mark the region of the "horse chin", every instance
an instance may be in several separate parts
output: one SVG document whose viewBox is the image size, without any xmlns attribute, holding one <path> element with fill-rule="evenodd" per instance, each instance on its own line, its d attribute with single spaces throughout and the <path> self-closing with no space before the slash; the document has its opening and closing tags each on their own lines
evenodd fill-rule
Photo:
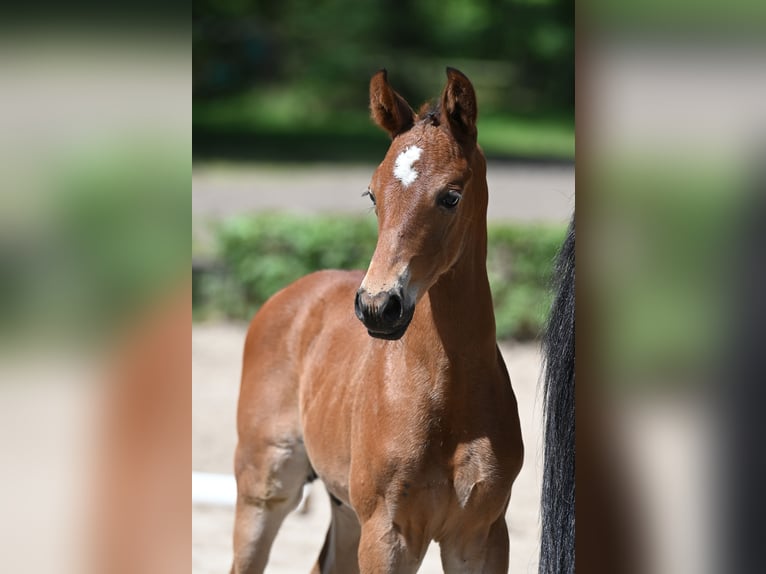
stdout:
<svg viewBox="0 0 766 574">
<path fill-rule="evenodd" d="M 369 335 L 374 338 L 386 340 L 399 340 L 403 336 L 407 329 L 407 325 L 397 330 L 389 333 L 383 332 L 376 332 L 368 330 Z"/>
<path fill-rule="evenodd" d="M 408 329 L 411 321 L 411 315 L 410 318 L 403 324 L 391 331 L 375 331 L 368 329 L 368 333 L 371 337 L 379 339 L 388 340 L 397 340 L 401 339 Z"/>
</svg>

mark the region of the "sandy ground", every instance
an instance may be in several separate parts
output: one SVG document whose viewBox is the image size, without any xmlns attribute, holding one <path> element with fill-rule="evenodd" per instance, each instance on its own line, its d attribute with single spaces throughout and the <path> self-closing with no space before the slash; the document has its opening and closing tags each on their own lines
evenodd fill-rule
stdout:
<svg viewBox="0 0 766 574">
<path fill-rule="evenodd" d="M 193 470 L 217 473 L 231 473 L 233 453 L 236 441 L 235 416 L 245 326 L 232 324 L 194 325 L 192 340 L 193 370 L 192 389 L 193 411 Z M 540 358 L 538 346 L 533 344 L 506 346 L 502 349 L 518 399 L 526 452 L 524 466 L 515 484 L 507 516 L 510 535 L 511 572 L 537 572 L 539 525 L 538 507 L 541 470 L 541 428 L 538 389 Z M 307 513 L 292 513 L 285 521 L 273 548 L 268 572 L 288 574 L 308 572 L 317 557 L 329 523 L 329 500 L 320 482 L 314 482 Z M 233 507 L 193 505 L 193 574 L 228 573 L 231 559 L 231 534 L 233 523 Z M 437 545 L 432 544 L 420 570 L 426 573 L 442 572 Z"/>
</svg>

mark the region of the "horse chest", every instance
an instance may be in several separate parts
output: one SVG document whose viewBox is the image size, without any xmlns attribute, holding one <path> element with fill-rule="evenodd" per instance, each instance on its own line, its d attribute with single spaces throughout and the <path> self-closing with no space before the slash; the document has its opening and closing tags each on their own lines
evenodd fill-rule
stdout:
<svg viewBox="0 0 766 574">
<path fill-rule="evenodd" d="M 494 516 L 501 511 L 509 497 L 512 473 L 507 470 L 505 462 L 495 451 L 488 436 L 480 436 L 456 442 L 455 437 L 442 433 L 407 433 L 402 431 L 394 438 L 378 434 L 378 444 L 384 448 L 371 448 L 363 453 L 358 453 L 351 475 L 352 503 L 361 516 L 372 513 L 381 500 L 385 500 L 389 513 L 397 523 L 407 523 L 415 517 L 415 522 L 424 522 L 423 529 L 431 532 L 435 539 L 457 515 L 466 519 L 472 516 Z"/>
<path fill-rule="evenodd" d="M 439 523 L 439 515 L 451 509 L 461 515 L 502 508 L 508 496 L 512 473 L 506 468 L 504 447 L 509 441 L 495 431 L 508 420 L 511 407 L 502 400 L 480 400 L 482 395 L 475 393 L 458 401 L 445 392 L 447 385 L 435 378 L 446 374 L 442 369 L 411 369 L 407 378 L 388 376 L 375 381 L 363 376 L 350 385 L 317 386 L 311 400 L 303 405 L 306 444 L 315 469 L 335 497 L 352 505 L 361 517 L 371 513 L 382 498 L 393 508 L 392 512 L 433 517 Z M 358 365 L 354 372 L 362 373 L 366 370 Z M 455 401 L 461 405 L 456 409 L 450 407 Z M 349 394 L 343 396 L 343 387 Z"/>
</svg>

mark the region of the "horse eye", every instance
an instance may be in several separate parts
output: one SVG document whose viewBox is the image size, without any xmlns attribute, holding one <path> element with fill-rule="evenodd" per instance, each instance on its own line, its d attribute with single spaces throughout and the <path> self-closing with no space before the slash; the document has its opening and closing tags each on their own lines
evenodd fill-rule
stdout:
<svg viewBox="0 0 766 574">
<path fill-rule="evenodd" d="M 363 198 L 365 196 L 369 196 L 374 206 L 375 204 L 376 206 L 376 199 L 374 195 L 369 188 L 362 194 Z"/>
<path fill-rule="evenodd" d="M 448 209 L 454 209 L 458 204 L 461 198 L 461 195 L 458 191 L 451 190 L 441 196 L 440 200 L 440 204 L 444 207 Z"/>
</svg>

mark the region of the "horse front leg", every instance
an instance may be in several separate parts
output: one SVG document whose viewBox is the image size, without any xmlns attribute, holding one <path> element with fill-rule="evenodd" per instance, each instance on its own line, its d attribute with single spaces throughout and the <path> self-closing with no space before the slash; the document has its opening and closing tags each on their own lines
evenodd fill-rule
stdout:
<svg viewBox="0 0 766 574">
<path fill-rule="evenodd" d="M 300 503 L 303 485 L 311 471 L 311 467 L 301 442 L 296 438 L 292 444 L 269 444 L 267 440 L 259 444 L 239 442 L 236 457 L 236 475 L 238 491 L 234 531 L 234 557 L 231 574 L 259 574 L 264 571 L 273 542 L 284 519 Z"/>
<path fill-rule="evenodd" d="M 390 519 L 382 504 L 373 517 L 362 524 L 359 548 L 359 568 L 361 574 L 408 574 L 417 572 L 424 556 L 427 545 L 406 539 L 405 535 Z"/>
<path fill-rule="evenodd" d="M 461 533 L 461 537 L 441 542 L 440 547 L 442 564 L 445 574 L 470 574 L 474 573 L 503 574 L 508 573 L 509 563 L 509 539 L 506 521 L 503 513 L 491 526 L 488 531 L 486 529 L 472 532 L 467 529 Z"/>
<path fill-rule="evenodd" d="M 324 544 L 317 562 L 312 570 L 312 574 L 355 574 L 359 573 L 358 558 L 358 548 L 360 536 L 360 527 L 354 511 L 349 507 L 335 500 L 331 500 L 332 520 Z"/>
</svg>

